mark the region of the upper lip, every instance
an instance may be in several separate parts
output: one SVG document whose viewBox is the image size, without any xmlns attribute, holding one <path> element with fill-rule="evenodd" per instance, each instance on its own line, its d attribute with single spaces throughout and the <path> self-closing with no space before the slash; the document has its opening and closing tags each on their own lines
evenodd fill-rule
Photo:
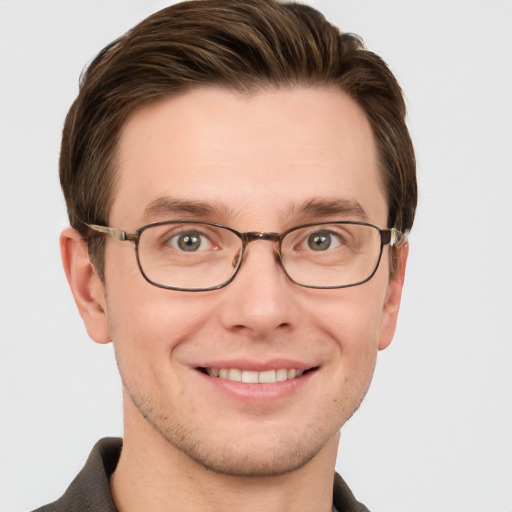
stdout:
<svg viewBox="0 0 512 512">
<path fill-rule="evenodd" d="M 317 365 L 289 359 L 273 359 L 264 361 L 243 359 L 232 359 L 228 360 L 214 360 L 202 363 L 196 366 L 198 368 L 218 368 L 229 369 L 233 368 L 242 370 L 264 372 L 264 371 L 280 369 L 293 369 L 305 371 L 316 367 Z"/>
</svg>

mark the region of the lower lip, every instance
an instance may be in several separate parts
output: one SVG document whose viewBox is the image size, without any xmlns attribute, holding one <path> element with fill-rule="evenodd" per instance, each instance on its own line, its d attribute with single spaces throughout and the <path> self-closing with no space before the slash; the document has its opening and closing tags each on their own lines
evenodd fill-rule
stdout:
<svg viewBox="0 0 512 512">
<path fill-rule="evenodd" d="M 209 376 L 201 371 L 197 370 L 198 374 L 203 377 L 214 390 L 220 392 L 238 400 L 250 403 L 268 403 L 281 400 L 296 393 L 301 388 L 312 378 L 316 370 L 311 370 L 297 378 L 280 382 L 264 384 L 260 383 L 256 384 L 252 384 Z"/>
</svg>

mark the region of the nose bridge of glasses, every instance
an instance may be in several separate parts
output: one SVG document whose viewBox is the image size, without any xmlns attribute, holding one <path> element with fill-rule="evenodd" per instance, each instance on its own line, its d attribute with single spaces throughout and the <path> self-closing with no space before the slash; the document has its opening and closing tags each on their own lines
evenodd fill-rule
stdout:
<svg viewBox="0 0 512 512">
<path fill-rule="evenodd" d="M 242 238 L 245 244 L 258 240 L 262 240 L 271 241 L 275 243 L 279 241 L 281 238 L 280 234 L 272 232 L 247 232 L 242 234 Z"/>
<path fill-rule="evenodd" d="M 279 245 L 282 239 L 282 235 L 278 233 L 272 232 L 248 232 L 240 234 L 243 242 L 244 250 L 248 243 L 255 241 L 269 241 L 274 243 L 274 251 L 276 263 L 281 264 L 280 249 Z"/>
</svg>

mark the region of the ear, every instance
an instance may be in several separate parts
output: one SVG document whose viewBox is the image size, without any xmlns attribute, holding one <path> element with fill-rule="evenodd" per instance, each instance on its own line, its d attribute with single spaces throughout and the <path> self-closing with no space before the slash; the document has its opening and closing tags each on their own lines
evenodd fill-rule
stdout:
<svg viewBox="0 0 512 512">
<path fill-rule="evenodd" d="M 404 282 L 406 265 L 409 251 L 409 244 L 404 241 L 397 249 L 397 270 L 389 282 L 382 315 L 380 329 L 380 335 L 378 349 L 382 350 L 388 347 L 392 340 L 395 333 Z"/>
<path fill-rule="evenodd" d="M 103 344 L 112 341 L 109 328 L 104 286 L 89 258 L 87 246 L 78 232 L 70 227 L 64 230 L 60 236 L 60 242 L 61 256 L 66 276 L 75 301 L 89 336 L 96 342 Z"/>
</svg>

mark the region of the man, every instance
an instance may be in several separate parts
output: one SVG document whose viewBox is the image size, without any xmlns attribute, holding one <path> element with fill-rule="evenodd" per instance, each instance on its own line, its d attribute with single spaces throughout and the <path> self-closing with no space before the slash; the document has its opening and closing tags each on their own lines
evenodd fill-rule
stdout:
<svg viewBox="0 0 512 512">
<path fill-rule="evenodd" d="M 365 49 L 358 37 L 341 33 L 310 7 L 270 0 L 213 0 L 184 2 L 158 12 L 104 49 L 89 66 L 65 123 L 59 172 L 72 226 L 61 234 L 61 251 L 67 278 L 89 336 L 98 343 L 113 343 L 123 384 L 124 438 L 99 441 L 84 468 L 60 500 L 39 510 L 164 511 L 228 510 L 307 511 L 366 511 L 334 470 L 340 428 L 356 410 L 368 389 L 378 352 L 392 341 L 398 314 L 408 249 L 406 234 L 412 226 L 416 204 L 415 157 L 405 122 L 405 107 L 398 83 L 382 60 Z"/>
</svg>

